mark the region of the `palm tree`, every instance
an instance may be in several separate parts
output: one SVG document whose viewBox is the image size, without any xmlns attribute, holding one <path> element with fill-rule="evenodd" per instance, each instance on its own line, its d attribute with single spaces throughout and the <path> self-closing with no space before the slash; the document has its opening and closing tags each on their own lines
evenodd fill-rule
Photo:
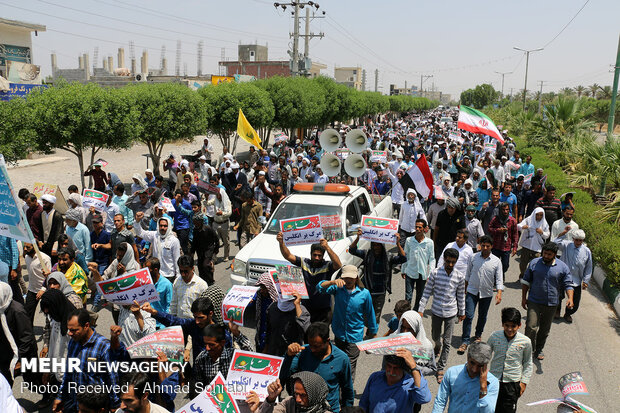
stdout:
<svg viewBox="0 0 620 413">
<path fill-rule="evenodd" d="M 611 98 L 612 92 L 611 86 L 607 86 L 601 87 L 599 85 L 599 90 L 597 94 L 597 99 L 609 99 Z"/>
<path fill-rule="evenodd" d="M 598 84 L 595 83 L 588 87 L 590 94 L 591 97 L 596 98 L 596 95 L 600 87 Z"/>
<path fill-rule="evenodd" d="M 572 96 L 574 93 L 573 89 L 569 87 L 565 87 L 561 89 L 559 93 L 566 96 Z"/>
<path fill-rule="evenodd" d="M 593 122 L 585 119 L 586 112 L 581 111 L 582 101 L 577 99 L 563 96 L 559 96 L 557 100 L 552 104 L 545 106 L 542 116 L 536 116 L 532 122 L 530 140 L 535 144 L 549 149 L 560 150 L 565 150 L 575 139 L 579 139 L 592 133 Z"/>
<path fill-rule="evenodd" d="M 579 98 L 583 95 L 586 90 L 585 86 L 579 85 L 574 88 L 574 89 L 577 94 L 578 99 Z"/>
</svg>

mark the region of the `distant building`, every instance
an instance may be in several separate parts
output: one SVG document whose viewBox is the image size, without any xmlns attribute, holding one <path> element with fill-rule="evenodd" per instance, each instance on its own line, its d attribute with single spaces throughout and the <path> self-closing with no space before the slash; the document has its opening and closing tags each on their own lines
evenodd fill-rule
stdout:
<svg viewBox="0 0 620 413">
<path fill-rule="evenodd" d="M 47 26 L 19 21 L 0 18 L 0 76 L 4 77 L 8 77 L 7 61 L 13 61 L 31 64 L 33 63 L 33 59 L 31 33 L 34 32 L 36 36 L 40 32 L 45 32 Z"/>
<path fill-rule="evenodd" d="M 362 90 L 362 68 L 359 66 L 355 67 L 335 67 L 334 72 L 335 81 L 357 90 Z"/>
<path fill-rule="evenodd" d="M 418 90 L 417 86 L 413 86 L 409 88 L 405 87 L 406 88 L 399 88 L 394 84 L 390 84 L 390 95 L 402 95 L 417 96 L 418 94 Z"/>
<path fill-rule="evenodd" d="M 275 76 L 289 77 L 291 74 L 290 60 L 282 61 L 284 60 L 270 61 L 268 58 L 268 47 L 254 44 L 249 45 L 238 45 L 238 61 L 220 61 L 218 65 L 224 69 L 224 76 L 244 75 L 249 76 L 253 76 L 257 79 L 263 79 Z M 320 75 L 322 70 L 328 66 L 316 62 L 312 62 L 308 72 L 310 77 L 315 77 Z"/>
<path fill-rule="evenodd" d="M 238 45 L 238 57 L 239 61 L 245 62 L 268 61 L 268 47 L 255 44 L 253 45 Z"/>
</svg>

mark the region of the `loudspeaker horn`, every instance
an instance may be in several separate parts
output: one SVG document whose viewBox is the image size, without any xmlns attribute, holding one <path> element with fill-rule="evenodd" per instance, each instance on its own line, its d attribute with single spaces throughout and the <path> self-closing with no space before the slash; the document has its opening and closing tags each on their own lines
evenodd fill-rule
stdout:
<svg viewBox="0 0 620 413">
<path fill-rule="evenodd" d="M 340 159 L 336 156 L 330 153 L 326 153 L 321 157 L 320 166 L 322 170 L 327 176 L 331 177 L 340 174 L 342 164 L 341 163 Z"/>
<path fill-rule="evenodd" d="M 366 162 L 362 156 L 358 154 L 352 154 L 347 157 L 344 163 L 344 167 L 346 174 L 354 178 L 362 176 L 365 172 L 367 168 Z"/>
<path fill-rule="evenodd" d="M 354 129 L 346 134 L 345 139 L 346 147 L 350 150 L 355 153 L 360 153 L 368 147 L 368 143 L 366 135 L 364 132 L 358 129 Z"/>
<path fill-rule="evenodd" d="M 340 134 L 337 130 L 333 129 L 326 129 L 321 133 L 319 138 L 319 142 L 321 146 L 325 152 L 331 152 L 339 148 L 342 142 L 342 139 Z"/>
</svg>

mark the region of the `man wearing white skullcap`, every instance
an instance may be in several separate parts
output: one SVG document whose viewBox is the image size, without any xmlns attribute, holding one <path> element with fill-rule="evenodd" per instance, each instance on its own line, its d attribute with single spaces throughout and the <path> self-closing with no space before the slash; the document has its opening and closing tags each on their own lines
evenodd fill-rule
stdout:
<svg viewBox="0 0 620 413">
<path fill-rule="evenodd" d="M 56 202 L 56 197 L 46 194 L 41 197 L 43 210 L 40 216 L 40 225 L 39 227 L 43 229 L 43 234 L 42 241 L 38 241 L 39 248 L 48 255 L 51 255 L 51 251 L 54 244 L 63 231 L 63 220 L 61 214 L 54 209 L 54 205 Z"/>
<path fill-rule="evenodd" d="M 572 315 L 578 310 L 580 302 L 582 290 L 588 288 L 592 274 L 593 266 L 592 254 L 590 250 L 584 243 L 585 233 L 582 229 L 572 230 L 572 241 L 566 240 L 556 241 L 562 254 L 561 260 L 566 263 L 570 270 L 572 275 L 573 297 L 573 309 L 566 308 L 564 318 L 566 322 L 572 323 Z"/>
</svg>

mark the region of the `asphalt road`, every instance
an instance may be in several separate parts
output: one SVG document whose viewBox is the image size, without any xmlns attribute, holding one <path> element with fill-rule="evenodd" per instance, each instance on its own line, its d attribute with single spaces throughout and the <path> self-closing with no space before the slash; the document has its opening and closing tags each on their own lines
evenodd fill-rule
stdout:
<svg viewBox="0 0 620 413">
<path fill-rule="evenodd" d="M 581 371 L 591 394 L 577 396 L 576 398 L 601 413 L 620 411 L 620 322 L 598 288 L 593 284 L 591 289 L 583 293 L 581 308 L 573 317 L 574 323 L 570 326 L 562 321 L 554 323 L 545 349 L 546 359 L 541 363 L 537 363 L 532 379 L 519 404 L 519 411 L 552 412 L 556 410 L 554 405 L 526 407 L 526 403 L 560 396 L 557 381 L 564 374 L 574 371 Z M 9 170 L 9 174 L 16 188 L 29 187 L 38 180 L 59 185 L 63 190 L 71 184 L 80 184 L 75 158 L 69 154 L 69 160 Z M 520 285 L 516 282 L 518 278 L 518 262 L 513 258 L 507 276 L 507 284 L 502 303 L 490 309 L 484 339 L 493 331 L 501 328 L 500 311 L 504 306 L 513 306 L 520 309 L 521 297 Z M 142 172 L 146 164 L 139 154 L 147 152 L 144 146 L 136 145 L 131 150 L 120 152 L 103 152 L 98 155 L 110 162 L 109 170 L 116 171 L 126 183 L 134 172 Z M 355 386 L 356 392 L 361 395 L 368 375 L 381 368 L 381 357 L 362 354 L 358 363 Z M 394 292 L 386 302 L 379 330 L 381 334 L 387 331 L 387 322 L 392 316 L 394 303 L 404 297 L 404 283 L 400 275 L 396 274 L 393 281 Z M 35 411 L 34 404 L 41 396 L 27 392 L 21 393 L 21 378 L 18 378 L 13 388 L 16 396 L 29 413 Z M 225 290 L 231 287 L 229 263 L 219 263 L 216 267 L 216 282 Z M 457 356 L 456 349 L 460 344 L 461 326 L 457 324 L 448 366 L 465 363 L 466 355 Z M 166 145 L 162 154 L 173 152 L 177 154 L 187 153 L 200 147 L 201 142 L 197 140 L 192 144 Z M 112 321 L 111 312 L 104 310 L 100 312 L 98 332 L 108 337 Z M 44 321 L 43 316 L 39 312 L 35 319 L 35 332 L 40 350 Z M 432 394 L 436 395 L 438 386 L 434 377 L 429 377 L 429 384 Z M 428 311 L 423 322 L 430 338 L 430 315 Z M 189 401 L 180 394 L 176 401 L 177 408 Z M 253 339 L 253 330 L 244 327 L 244 333 Z M 422 408 L 422 412 L 432 411 L 432 402 Z M 221 145 L 215 140 L 214 145 L 217 154 L 221 151 Z M 246 142 L 240 142 L 241 151 L 247 148 Z M 231 246 L 231 256 L 237 252 L 237 247 Z M 57 155 L 67 156 L 62 150 Z"/>
<path fill-rule="evenodd" d="M 545 349 L 546 359 L 541 363 L 536 360 L 533 376 L 519 404 L 519 411 L 546 412 L 556 412 L 555 405 L 527 407 L 526 403 L 560 396 L 557 381 L 563 374 L 574 371 L 581 371 L 591 394 L 579 396 L 575 398 L 601 413 L 618 411 L 620 404 L 620 322 L 605 300 L 595 285 L 583 294 L 581 308 L 573 317 L 574 322 L 570 325 L 562 321 L 554 322 Z M 521 290 L 516 281 L 518 277 L 518 262 L 512 258 L 502 303 L 491 307 L 483 340 L 493 331 L 501 328 L 500 311 L 505 305 L 520 308 Z M 381 356 L 361 354 L 358 363 L 355 386 L 358 400 L 363 391 L 367 377 L 381 366 Z M 386 302 L 379 329 L 380 335 L 387 330 L 387 322 L 391 318 L 395 302 L 404 297 L 404 283 L 399 274 L 395 274 L 393 280 L 394 292 Z M 35 412 L 34 404 L 41 397 L 28 391 L 21 393 L 21 378 L 17 378 L 13 388 L 15 396 L 28 412 Z M 449 367 L 466 362 L 466 356 L 457 354 L 456 349 L 460 344 L 461 324 L 455 326 L 455 335 L 448 363 Z M 231 286 L 229 262 L 216 264 L 216 283 L 226 290 Z M 107 337 L 112 323 L 111 313 L 105 309 L 100 312 L 97 331 Z M 44 322 L 43 314 L 39 312 L 35 319 L 35 332 L 40 350 L 42 346 L 41 338 Z M 427 377 L 432 395 L 436 395 L 438 386 L 434 377 Z M 187 396 L 179 394 L 175 403 L 178 409 L 188 401 Z M 425 329 L 430 338 L 430 315 L 427 310 L 424 320 Z M 253 339 L 253 329 L 243 328 L 244 334 Z M 422 412 L 431 412 L 432 402 L 423 407 Z M 234 245 L 231 249 L 231 256 L 238 251 Z"/>
</svg>

